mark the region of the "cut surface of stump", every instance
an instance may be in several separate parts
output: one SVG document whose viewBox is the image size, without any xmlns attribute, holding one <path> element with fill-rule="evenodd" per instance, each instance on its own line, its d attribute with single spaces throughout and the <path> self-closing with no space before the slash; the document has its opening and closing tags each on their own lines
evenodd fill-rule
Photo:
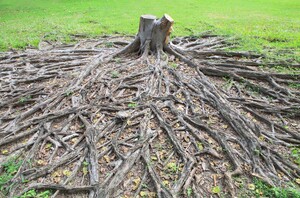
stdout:
<svg viewBox="0 0 300 198">
<path fill-rule="evenodd" d="M 251 197 L 256 195 L 254 189 L 245 189 L 245 185 L 252 187 L 255 179 L 270 185 L 284 188 L 300 178 L 300 169 L 295 158 L 289 153 L 296 152 L 300 144 L 300 108 L 300 91 L 289 85 L 299 83 L 299 73 L 288 74 L 276 73 L 270 68 L 278 63 L 263 64 L 263 56 L 246 52 L 229 52 L 233 45 L 229 38 L 204 33 L 197 37 L 181 37 L 169 40 L 174 20 L 166 14 L 159 19 L 151 15 L 141 15 L 138 33 L 135 37 L 123 36 L 103 37 L 98 39 L 80 40 L 76 45 L 60 45 L 48 42 L 45 49 L 27 49 L 23 51 L 11 51 L 0 54 L 0 176 L 9 175 L 0 185 L 4 197 L 20 196 L 30 190 L 41 193 L 49 189 L 52 197 L 88 197 L 92 198 L 117 197 L 217 197 L 221 194 L 225 197 Z M 16 169 L 10 174 L 7 167 L 13 165 Z M 297 68 L 299 64 L 290 64 L 287 66 Z"/>
</svg>

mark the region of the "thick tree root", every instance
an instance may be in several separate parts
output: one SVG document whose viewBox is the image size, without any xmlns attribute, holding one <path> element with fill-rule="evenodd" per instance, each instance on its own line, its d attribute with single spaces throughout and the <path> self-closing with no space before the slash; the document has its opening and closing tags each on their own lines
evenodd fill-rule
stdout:
<svg viewBox="0 0 300 198">
<path fill-rule="evenodd" d="M 265 66 L 265 71 L 260 70 L 261 56 L 245 52 L 226 52 L 221 50 L 232 46 L 224 37 L 204 35 L 199 38 L 187 37 L 173 39 L 169 45 L 151 47 L 151 34 L 147 40 L 143 37 L 122 49 L 130 38 L 112 37 L 82 41 L 76 45 L 47 46 L 47 50 L 37 50 L 29 49 L 23 52 L 11 52 L 3 53 L 0 58 L 0 164 L 12 160 L 21 161 L 21 165 L 13 178 L 4 185 L 8 197 L 19 195 L 31 189 L 41 190 L 48 189 L 52 190 L 52 197 L 79 195 L 90 197 L 185 197 L 205 197 L 214 196 L 212 189 L 216 186 L 220 186 L 225 197 L 239 196 L 239 188 L 235 177 L 242 177 L 247 185 L 255 176 L 274 186 L 300 179 L 300 168 L 289 155 L 291 147 L 299 146 L 300 142 L 299 130 L 300 104 L 299 91 L 286 85 L 299 82 L 299 75 L 282 74 L 274 73 Z M 137 52 L 126 58 L 122 55 Z M 135 50 L 129 50 L 133 45 Z"/>
</svg>

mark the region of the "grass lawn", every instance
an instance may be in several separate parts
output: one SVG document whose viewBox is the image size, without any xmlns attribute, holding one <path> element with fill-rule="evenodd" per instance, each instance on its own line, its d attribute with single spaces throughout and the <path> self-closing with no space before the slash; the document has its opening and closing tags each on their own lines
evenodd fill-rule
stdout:
<svg viewBox="0 0 300 198">
<path fill-rule="evenodd" d="M 73 0 L 0 0 L 0 50 L 2 51 L 11 48 L 23 48 L 29 45 L 37 46 L 42 37 L 70 42 L 70 35 L 75 34 L 82 34 L 93 37 L 105 34 L 136 34 L 140 15 L 149 13 L 161 17 L 164 13 L 168 13 L 175 21 L 175 25 L 173 35 L 197 35 L 204 31 L 210 30 L 216 33 L 234 36 L 239 39 L 241 45 L 238 50 L 250 50 L 259 52 L 266 51 L 274 51 L 279 52 L 288 49 L 293 52 L 293 57 L 299 56 L 300 42 L 300 0 L 251 0 L 247 1 L 241 0 L 191 0 L 187 1 L 177 0 L 170 1 L 164 0 L 154 0 L 150 1 L 142 0 L 89 0 L 85 1 Z"/>
</svg>

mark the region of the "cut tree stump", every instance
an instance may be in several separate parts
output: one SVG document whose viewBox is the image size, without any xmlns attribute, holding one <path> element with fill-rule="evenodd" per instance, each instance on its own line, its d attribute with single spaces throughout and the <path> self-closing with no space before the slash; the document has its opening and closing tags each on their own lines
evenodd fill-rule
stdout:
<svg viewBox="0 0 300 198">
<path fill-rule="evenodd" d="M 296 72 L 292 74 L 274 73 L 271 68 L 279 63 L 264 64 L 262 55 L 245 52 L 229 52 L 234 45 L 229 38 L 204 33 L 197 37 L 182 37 L 169 40 L 174 20 L 166 14 L 160 20 L 151 15 L 141 15 L 138 33 L 135 37 L 116 36 L 85 40 L 79 40 L 76 45 L 64 45 L 47 42 L 47 49 L 42 50 L 32 49 L 0 53 L 0 177 L 8 172 L 7 167 L 14 165 L 16 169 L 0 186 L 3 196 L 10 197 L 19 196 L 30 190 L 34 190 L 38 193 L 51 190 L 51 197 L 88 197 L 92 198 L 127 197 L 218 197 L 221 192 L 225 197 L 254 196 L 254 190 L 245 188 L 256 178 L 272 186 L 283 187 L 300 179 L 300 169 L 296 159 L 290 153 L 300 146 L 300 108 L 300 91 L 291 85 L 299 84 L 300 75 Z M 296 68 L 298 64 L 290 64 Z"/>
<path fill-rule="evenodd" d="M 153 53 L 157 54 L 161 52 L 166 45 L 167 45 L 169 41 L 169 37 L 172 30 L 172 26 L 174 22 L 172 18 L 169 15 L 165 14 L 162 18 L 158 19 L 157 18 L 156 16 L 150 15 L 142 15 L 140 18 L 139 30 L 137 35 L 135 39 L 131 44 L 124 48 L 121 52 L 117 53 L 117 55 L 127 54 L 131 53 L 138 52 L 141 54 L 148 55 L 148 53 Z"/>
</svg>

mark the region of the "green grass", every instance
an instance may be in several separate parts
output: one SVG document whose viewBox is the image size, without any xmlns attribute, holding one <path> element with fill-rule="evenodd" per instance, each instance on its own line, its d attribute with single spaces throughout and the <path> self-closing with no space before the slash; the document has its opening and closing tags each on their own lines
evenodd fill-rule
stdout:
<svg viewBox="0 0 300 198">
<path fill-rule="evenodd" d="M 276 184 L 281 186 L 271 186 L 266 183 L 260 179 L 256 178 L 253 178 L 252 183 L 248 183 L 247 179 L 244 177 L 234 177 L 235 184 L 238 185 L 237 197 L 242 198 L 251 197 L 251 198 L 255 197 L 260 198 L 300 198 L 300 190 L 299 186 L 295 183 L 291 182 L 286 182 L 283 180 L 280 182 Z"/>
<path fill-rule="evenodd" d="M 13 184 L 9 185 L 11 186 L 6 186 L 10 179 L 11 180 L 17 172 L 20 167 L 22 163 L 22 160 L 18 160 L 14 158 L 11 158 L 11 159 L 1 165 L 0 180 L 0 197 L 3 197 L 9 193 L 9 191 Z M 49 198 L 51 194 L 51 191 L 49 190 L 42 191 L 38 192 L 35 190 L 33 189 L 26 192 L 18 198 L 33 198 L 31 197 L 40 198 Z"/>
<path fill-rule="evenodd" d="M 254 193 L 255 197 L 260 198 L 260 197 L 277 198 L 300 198 L 300 189 L 293 185 L 290 187 L 285 188 L 277 187 L 272 187 L 268 185 L 264 182 L 260 180 L 256 179 L 254 179 L 255 190 Z"/>
<path fill-rule="evenodd" d="M 54 40 L 60 40 L 66 42 L 71 42 L 71 34 L 82 34 L 91 37 L 107 34 L 135 34 L 138 28 L 139 16 L 143 14 L 153 14 L 159 17 L 166 13 L 172 16 L 175 22 L 173 35 L 197 35 L 202 32 L 209 30 L 215 33 L 220 34 L 230 35 L 240 39 L 241 45 L 238 50 L 249 50 L 260 52 L 267 49 L 269 51 L 276 50 L 276 56 L 284 55 L 286 49 L 294 51 L 294 57 L 299 56 L 300 40 L 300 19 L 299 15 L 300 5 L 300 0 L 253 0 L 249 1 L 237 0 L 192 0 L 188 1 L 176 0 L 171 1 L 163 0 L 142 0 L 103 0 L 99 1 L 93 0 L 86 1 L 72 0 L 50 0 L 46 1 L 38 0 L 33 1 L 29 0 L 0 0 L 0 50 L 6 50 L 10 48 L 23 48 L 29 45 L 33 46 L 37 46 L 42 37 Z"/>
<path fill-rule="evenodd" d="M 294 162 L 300 167 L 300 148 L 295 147 L 291 149 L 291 156 Z"/>
<path fill-rule="evenodd" d="M 9 189 L 10 188 L 5 186 L 9 180 L 13 178 L 13 177 L 17 172 L 22 163 L 22 161 L 20 160 L 10 159 L 10 160 L 1 165 L 0 180 L 0 197 L 2 192 L 3 195 L 4 194 L 8 193 Z"/>
<path fill-rule="evenodd" d="M 18 198 L 49 198 L 51 195 L 52 194 L 50 190 L 40 191 L 42 192 L 37 192 L 37 191 L 33 189 L 31 190 L 30 190 L 26 192 L 22 195 L 19 197 L 15 197 Z"/>
</svg>

